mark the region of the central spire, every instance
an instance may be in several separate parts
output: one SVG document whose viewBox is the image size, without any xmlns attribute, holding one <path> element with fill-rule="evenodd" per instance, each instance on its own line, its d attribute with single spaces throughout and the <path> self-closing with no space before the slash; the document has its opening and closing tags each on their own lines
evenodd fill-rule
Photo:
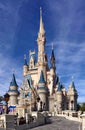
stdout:
<svg viewBox="0 0 85 130">
<path fill-rule="evenodd" d="M 46 40 L 44 27 L 42 17 L 42 10 L 40 7 L 40 23 L 38 35 L 37 41 L 38 45 L 38 62 L 39 68 L 38 66 L 39 77 L 40 75 L 41 69 L 44 73 L 44 77 L 45 75 L 45 70 L 43 69 L 46 69 L 45 54 L 45 46 Z M 46 77 L 45 78 L 46 80 Z"/>
<path fill-rule="evenodd" d="M 43 23 L 42 16 L 42 8 L 40 6 L 40 24 L 39 33 L 43 34 L 44 36 L 45 32 Z"/>
</svg>

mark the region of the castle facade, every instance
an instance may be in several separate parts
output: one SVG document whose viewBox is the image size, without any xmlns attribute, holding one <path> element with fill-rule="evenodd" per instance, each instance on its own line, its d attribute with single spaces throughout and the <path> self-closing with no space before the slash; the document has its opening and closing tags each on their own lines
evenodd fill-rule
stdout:
<svg viewBox="0 0 85 130">
<path fill-rule="evenodd" d="M 55 64 L 56 58 L 54 54 L 54 49 L 52 48 L 51 56 L 50 61 L 50 67 L 48 64 L 48 59 L 47 55 L 45 51 L 45 47 L 46 41 L 45 31 L 42 18 L 42 11 L 40 8 L 40 24 L 37 41 L 38 49 L 38 56 L 36 61 L 36 56 L 35 51 L 30 51 L 29 56 L 30 58 L 28 63 L 25 55 L 23 69 L 23 79 L 21 87 L 20 85 L 20 90 L 18 90 L 18 86 L 16 82 L 15 76 L 13 73 L 12 81 L 10 82 L 10 86 L 8 92 L 8 93 L 10 96 L 10 98 L 8 104 L 10 106 L 16 106 L 16 110 L 18 113 L 22 113 L 22 111 L 26 112 L 37 111 L 45 111 L 54 112 L 60 113 L 65 110 L 69 110 L 74 111 L 72 110 L 77 110 L 77 99 L 78 95 L 74 84 L 74 81 L 72 81 L 69 87 L 68 91 L 67 92 L 65 88 L 61 83 L 59 77 L 56 73 L 56 66 Z"/>
</svg>

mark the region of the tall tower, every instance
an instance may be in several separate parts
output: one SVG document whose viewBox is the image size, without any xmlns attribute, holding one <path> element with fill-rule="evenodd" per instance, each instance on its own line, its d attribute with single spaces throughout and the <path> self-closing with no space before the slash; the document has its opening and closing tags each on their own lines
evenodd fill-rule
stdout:
<svg viewBox="0 0 85 130">
<path fill-rule="evenodd" d="M 44 27 L 42 19 L 42 10 L 40 7 L 40 24 L 38 36 L 37 40 L 38 46 L 38 79 L 40 76 L 41 69 L 43 71 L 45 79 L 46 81 L 46 68 L 45 55 L 46 57 L 45 52 L 45 46 L 46 40 Z"/>
<path fill-rule="evenodd" d="M 16 105 L 18 102 L 17 98 L 19 93 L 18 92 L 18 86 L 16 82 L 15 75 L 13 73 L 12 82 L 11 80 L 10 85 L 8 93 L 10 95 L 9 104 L 10 105 Z"/>
</svg>

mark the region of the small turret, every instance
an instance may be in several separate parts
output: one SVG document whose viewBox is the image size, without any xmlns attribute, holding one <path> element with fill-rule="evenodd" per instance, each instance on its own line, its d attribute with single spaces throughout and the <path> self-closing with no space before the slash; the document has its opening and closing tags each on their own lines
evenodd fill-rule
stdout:
<svg viewBox="0 0 85 130">
<path fill-rule="evenodd" d="M 60 83 L 59 81 L 57 88 L 57 98 L 58 102 L 62 102 L 62 88 Z"/>
<path fill-rule="evenodd" d="M 51 58 L 50 62 L 51 64 L 51 68 L 54 68 L 55 70 L 55 58 L 53 44 L 52 47 Z"/>
<path fill-rule="evenodd" d="M 57 109 L 58 113 L 61 113 L 62 109 L 62 87 L 60 81 L 59 81 L 57 85 L 57 90 L 56 94 L 57 98 Z"/>
<path fill-rule="evenodd" d="M 77 110 L 77 100 L 78 96 L 77 92 L 75 88 L 74 81 L 72 81 L 70 85 L 67 93 L 68 99 L 68 108 L 71 110 Z"/>
<path fill-rule="evenodd" d="M 26 58 L 26 55 L 24 55 L 24 62 L 23 71 L 23 75 L 26 76 L 28 72 L 28 66 Z"/>
<path fill-rule="evenodd" d="M 15 75 L 13 73 L 12 81 L 10 82 L 10 86 L 13 86 L 18 87 L 17 83 L 16 82 Z"/>
<path fill-rule="evenodd" d="M 42 110 L 45 109 L 43 110 L 47 110 L 47 105 L 48 107 L 47 100 L 47 91 L 48 93 L 47 88 L 45 83 L 44 74 L 43 76 L 43 71 L 41 71 L 40 78 L 38 84 L 38 92 L 40 99 L 40 100 L 42 104 Z M 41 105 L 40 104 L 39 109 L 41 109 Z"/>
<path fill-rule="evenodd" d="M 10 83 L 10 85 L 8 93 L 10 97 L 9 101 L 9 105 L 16 105 L 17 103 L 17 97 L 19 93 L 18 92 L 18 87 L 15 77 L 15 75 L 13 73 L 12 80 Z"/>
<path fill-rule="evenodd" d="M 56 71 L 55 63 L 55 59 L 53 46 L 52 44 L 52 50 L 50 62 L 51 63 L 50 72 L 51 77 L 52 75 L 52 80 L 55 81 L 56 79 L 56 73 L 55 69 Z"/>
</svg>

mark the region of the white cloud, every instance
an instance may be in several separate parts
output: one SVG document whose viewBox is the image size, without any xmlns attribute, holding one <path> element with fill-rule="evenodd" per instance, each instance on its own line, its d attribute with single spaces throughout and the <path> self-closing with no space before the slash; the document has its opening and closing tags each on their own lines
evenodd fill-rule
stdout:
<svg viewBox="0 0 85 130">
<path fill-rule="evenodd" d="M 56 58 L 56 66 L 57 70 L 56 70 L 60 77 L 61 81 L 65 86 L 68 91 L 68 88 L 72 80 L 72 78 L 70 77 L 74 76 L 74 80 L 76 88 L 78 92 L 79 98 L 78 96 L 78 101 L 80 102 L 84 102 L 85 97 L 84 92 L 85 84 L 84 75 L 85 77 L 84 65 L 85 55 L 84 57 L 85 51 L 85 42 L 79 42 L 81 43 L 73 42 L 72 43 L 68 41 L 60 41 L 54 40 L 52 43 L 54 43 L 54 50 Z M 51 44 L 47 44 L 47 46 L 49 46 L 52 44 L 50 43 Z"/>
</svg>

